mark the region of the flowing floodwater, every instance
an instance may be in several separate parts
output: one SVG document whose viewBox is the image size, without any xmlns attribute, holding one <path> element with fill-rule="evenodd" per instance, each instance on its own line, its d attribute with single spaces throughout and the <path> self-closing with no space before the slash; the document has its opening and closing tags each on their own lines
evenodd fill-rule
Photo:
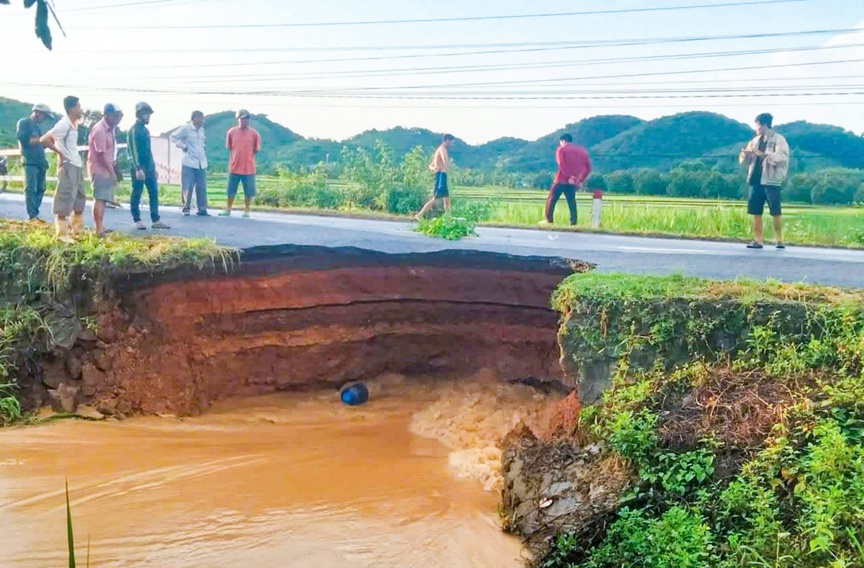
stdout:
<svg viewBox="0 0 864 568">
<path fill-rule="evenodd" d="M 237 568 L 304 567 L 515 567 L 524 565 L 519 541 L 502 533 L 496 512 L 499 457 L 495 442 L 521 418 L 537 422 L 549 400 L 526 387 L 504 386 L 477 376 L 457 382 L 406 381 L 394 376 L 370 384 L 371 403 L 357 409 L 342 406 L 335 392 L 288 394 L 224 403 L 197 418 L 147 417 L 112 423 L 63 421 L 38 427 L 0 430 L 0 565 L 13 568 L 42 568 L 65 565 L 65 481 L 68 477 L 79 565 L 83 567 L 89 537 L 91 567 L 212 567 L 228 565 Z"/>
</svg>

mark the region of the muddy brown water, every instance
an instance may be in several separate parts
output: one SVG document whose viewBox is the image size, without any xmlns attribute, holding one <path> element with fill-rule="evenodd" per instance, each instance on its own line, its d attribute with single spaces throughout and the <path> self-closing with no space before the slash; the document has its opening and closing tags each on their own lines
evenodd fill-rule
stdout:
<svg viewBox="0 0 864 568">
<path fill-rule="evenodd" d="M 483 377 L 444 382 L 387 377 L 370 384 L 371 402 L 362 408 L 343 407 L 334 391 L 279 395 L 226 402 L 197 418 L 145 417 L 114 423 L 64 421 L 37 427 L 0 431 L 0 556 L 3 567 L 40 568 L 65 565 L 65 510 L 64 481 L 68 476 L 79 564 L 83 566 L 89 537 L 91 567 L 204 567 L 229 565 L 239 568 L 300 567 L 405 567 L 498 568 L 524 566 L 524 555 L 518 540 L 502 533 L 496 511 L 499 495 L 497 440 L 521 418 L 539 424 L 550 399 L 525 387 L 498 384 Z"/>
</svg>

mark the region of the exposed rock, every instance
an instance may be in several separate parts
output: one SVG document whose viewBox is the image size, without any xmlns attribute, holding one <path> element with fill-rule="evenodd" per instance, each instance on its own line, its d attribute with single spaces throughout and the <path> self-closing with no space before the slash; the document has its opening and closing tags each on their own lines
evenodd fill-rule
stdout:
<svg viewBox="0 0 864 568">
<path fill-rule="evenodd" d="M 123 420 L 127 417 L 123 413 L 118 410 L 108 402 L 103 402 L 96 406 L 97 412 L 104 416 L 114 418 L 118 420 Z"/>
<path fill-rule="evenodd" d="M 101 420 L 105 419 L 105 415 L 92 406 L 88 405 L 83 405 L 78 407 L 76 414 L 81 417 L 92 420 Z"/>
<path fill-rule="evenodd" d="M 99 339 L 95 332 L 88 328 L 82 328 L 79 333 L 77 337 L 78 341 L 90 343 L 94 343 Z"/>
<path fill-rule="evenodd" d="M 504 487 L 502 493 L 503 509 L 509 530 L 522 536 L 530 550 L 536 554 L 542 554 L 556 535 L 562 531 L 583 534 L 605 521 L 616 508 L 623 490 L 628 486 L 630 474 L 615 457 L 608 457 L 594 445 L 582 449 L 574 441 L 561 438 L 542 442 L 522 425 L 518 425 L 503 441 L 502 472 Z"/>
<path fill-rule="evenodd" d="M 85 395 L 92 396 L 96 392 L 99 387 L 105 380 L 105 373 L 100 370 L 93 364 L 85 364 L 82 369 L 82 389 Z"/>
<path fill-rule="evenodd" d="M 49 348 L 58 347 L 69 349 L 73 347 L 81 329 L 80 322 L 75 310 L 63 304 L 54 304 L 44 320 L 45 324 L 49 331 L 48 336 L 49 344 Z"/>
<path fill-rule="evenodd" d="M 80 358 L 73 353 L 70 353 L 67 357 L 65 363 L 65 367 L 68 374 L 69 378 L 76 380 L 81 378 L 82 372 L 82 362 Z"/>
<path fill-rule="evenodd" d="M 108 372 L 112 370 L 113 366 L 113 361 L 111 357 L 107 351 L 99 349 L 101 350 L 95 350 L 93 354 L 93 360 L 96 367 L 102 371 Z"/>
<path fill-rule="evenodd" d="M 57 389 L 60 385 L 68 380 L 68 373 L 63 359 L 52 358 L 42 363 L 42 383 L 51 389 Z"/>
<path fill-rule="evenodd" d="M 51 401 L 52 409 L 56 412 L 61 413 L 75 413 L 77 406 L 77 399 L 78 389 L 66 384 L 60 384 L 57 389 L 48 390 Z"/>
</svg>

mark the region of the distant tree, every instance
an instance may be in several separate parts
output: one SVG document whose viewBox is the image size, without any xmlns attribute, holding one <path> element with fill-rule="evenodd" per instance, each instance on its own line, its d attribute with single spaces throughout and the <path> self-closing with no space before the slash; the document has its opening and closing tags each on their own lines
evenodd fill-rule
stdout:
<svg viewBox="0 0 864 568">
<path fill-rule="evenodd" d="M 584 188 L 590 190 L 597 190 L 608 191 L 608 186 L 606 180 L 603 174 L 595 173 L 591 173 L 587 179 L 584 184 Z"/>
<path fill-rule="evenodd" d="M 704 181 L 709 171 L 704 164 L 700 164 L 706 169 L 693 168 L 693 163 L 685 163 L 670 171 L 670 182 L 668 188 L 668 194 L 672 196 L 681 197 L 698 197 L 702 196 L 702 190 Z"/>
<path fill-rule="evenodd" d="M 813 204 L 851 204 L 861 189 L 864 182 L 864 171 L 840 168 L 833 168 L 820 171 L 811 190 L 811 196 Z"/>
<path fill-rule="evenodd" d="M 741 182 L 739 176 L 731 175 L 724 175 L 717 172 L 711 172 L 704 180 L 701 191 L 702 196 L 710 198 L 735 199 L 741 197 Z"/>
<path fill-rule="evenodd" d="M 815 179 L 813 175 L 808 173 L 798 173 L 789 177 L 788 181 L 783 190 L 783 194 L 784 199 L 791 202 L 806 203 L 812 203 L 812 189 L 815 184 Z"/>
<path fill-rule="evenodd" d="M 548 189 L 552 185 L 554 177 L 553 173 L 547 172 L 540 172 L 533 175 L 530 182 L 531 186 L 536 188 L 543 189 Z"/>
<path fill-rule="evenodd" d="M 606 181 L 609 192 L 621 194 L 633 194 L 636 192 L 635 185 L 635 181 L 633 175 L 627 171 L 620 170 L 611 173 L 606 176 Z"/>
<path fill-rule="evenodd" d="M 53 41 L 51 31 L 48 24 L 49 11 L 62 32 L 62 27 L 57 19 L 52 7 L 48 4 L 47 0 L 23 0 L 24 8 L 31 8 L 34 4 L 36 5 L 35 28 L 35 34 L 42 42 L 47 49 L 51 50 Z M 12 0 L 0 0 L 0 5 L 10 5 Z"/>
<path fill-rule="evenodd" d="M 634 177 L 634 182 L 636 193 L 642 195 L 666 195 L 669 183 L 669 176 L 653 169 L 641 169 Z"/>
</svg>

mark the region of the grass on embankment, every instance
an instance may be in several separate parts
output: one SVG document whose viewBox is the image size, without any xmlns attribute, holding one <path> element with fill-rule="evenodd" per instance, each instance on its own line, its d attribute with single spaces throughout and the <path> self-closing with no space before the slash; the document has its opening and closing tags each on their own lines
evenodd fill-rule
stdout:
<svg viewBox="0 0 864 568">
<path fill-rule="evenodd" d="M 614 369 L 608 389 L 597 403 L 583 407 L 574 435 L 584 443 L 597 443 L 627 466 L 632 482 L 620 497 L 616 514 L 598 531 L 596 525 L 560 535 L 537 565 L 547 568 L 617 568 L 621 566 L 658 566 L 700 568 L 734 568 L 749 566 L 780 568 L 859 568 L 864 566 L 864 310 L 864 292 L 772 282 L 715 282 L 678 276 L 660 277 L 586 273 L 569 277 L 556 292 L 553 305 L 564 314 L 560 338 L 565 362 L 577 369 L 598 361 L 611 362 Z"/>
<path fill-rule="evenodd" d="M 236 260 L 236 251 L 215 244 L 212 239 L 186 239 L 158 236 L 135 237 L 122 233 L 113 233 L 101 238 L 89 232 L 72 244 L 57 243 L 51 226 L 38 226 L 15 221 L 0 220 L 0 426 L 22 419 L 20 405 L 14 396 L 18 381 L 17 373 L 20 363 L 46 350 L 51 331 L 44 318 L 52 303 L 70 303 L 74 306 L 73 295 L 83 293 L 96 294 L 103 281 L 116 275 L 130 273 L 145 274 L 186 267 L 193 269 L 211 268 L 228 270 Z"/>
</svg>

